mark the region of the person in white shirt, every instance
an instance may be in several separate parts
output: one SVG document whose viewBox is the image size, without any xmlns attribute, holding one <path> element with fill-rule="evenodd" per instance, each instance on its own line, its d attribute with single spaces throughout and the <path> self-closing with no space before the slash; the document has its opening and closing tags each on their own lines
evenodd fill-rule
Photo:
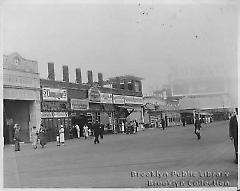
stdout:
<svg viewBox="0 0 240 191">
<path fill-rule="evenodd" d="M 80 138 L 80 128 L 78 124 L 75 125 L 75 126 L 77 133 L 77 138 Z"/>
<path fill-rule="evenodd" d="M 59 126 L 61 127 L 59 130 L 60 138 L 60 142 L 63 146 L 65 141 L 64 134 L 64 129 L 63 125 Z"/>
<path fill-rule="evenodd" d="M 84 134 L 85 139 L 87 139 L 89 135 L 89 130 L 87 125 L 86 124 L 83 126 Z"/>
</svg>

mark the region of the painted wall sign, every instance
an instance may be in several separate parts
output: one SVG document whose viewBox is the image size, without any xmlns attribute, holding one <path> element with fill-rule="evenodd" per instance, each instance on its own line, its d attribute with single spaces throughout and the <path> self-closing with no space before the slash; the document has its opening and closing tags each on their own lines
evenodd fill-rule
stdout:
<svg viewBox="0 0 240 191">
<path fill-rule="evenodd" d="M 67 101 L 67 90 L 63 89 L 46 88 L 42 88 L 42 92 L 43 100 L 56 101 Z"/>
<path fill-rule="evenodd" d="M 108 93 L 100 93 L 100 102 L 103 103 L 113 103 L 112 98 L 113 100 L 113 98 L 112 94 Z"/>
<path fill-rule="evenodd" d="M 93 86 L 94 87 L 91 87 L 88 91 L 88 97 L 90 102 L 100 102 L 100 92 L 98 88 Z"/>
<path fill-rule="evenodd" d="M 142 97 L 130 96 L 125 96 L 125 104 L 143 104 L 143 98 Z"/>
<path fill-rule="evenodd" d="M 113 95 L 113 103 L 116 104 L 125 104 L 125 96 L 121 95 Z"/>
<path fill-rule="evenodd" d="M 71 109 L 76 110 L 88 110 L 89 108 L 89 100 L 87 99 L 71 99 Z"/>
</svg>

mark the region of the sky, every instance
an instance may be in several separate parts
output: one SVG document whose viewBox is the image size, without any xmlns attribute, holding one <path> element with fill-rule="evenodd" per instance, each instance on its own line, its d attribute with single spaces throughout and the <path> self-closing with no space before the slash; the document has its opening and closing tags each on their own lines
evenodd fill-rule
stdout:
<svg viewBox="0 0 240 191">
<path fill-rule="evenodd" d="M 147 94 L 169 82 L 169 76 L 197 76 L 201 77 L 203 73 L 211 75 L 218 74 L 227 77 L 234 86 L 230 88 L 232 92 L 237 82 L 237 11 L 235 1 L 200 1 L 178 1 L 134 0 L 130 1 L 122 0 L 104 0 L 100 1 L 92 0 L 67 1 L 23 0 L 5 0 L 3 4 L 3 51 L 5 55 L 17 52 L 24 58 L 37 61 L 41 78 L 47 78 L 47 62 L 54 62 L 56 79 L 62 81 L 62 66 L 68 64 L 71 82 L 75 82 L 75 68 L 81 68 L 83 81 L 87 83 L 87 71 L 92 69 L 94 80 L 97 80 L 97 73 L 102 71 L 104 79 L 115 76 L 129 74 L 144 78 L 143 83 L 143 93 Z"/>
</svg>

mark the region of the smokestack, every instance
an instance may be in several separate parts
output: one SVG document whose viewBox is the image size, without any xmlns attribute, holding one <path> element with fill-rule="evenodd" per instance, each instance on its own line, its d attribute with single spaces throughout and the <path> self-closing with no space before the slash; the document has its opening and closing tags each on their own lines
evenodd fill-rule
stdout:
<svg viewBox="0 0 240 191">
<path fill-rule="evenodd" d="M 116 88 L 119 89 L 120 89 L 120 78 L 118 77 L 116 77 Z"/>
<path fill-rule="evenodd" d="M 69 77 L 68 66 L 67 65 L 63 65 L 63 81 L 68 82 L 69 82 Z"/>
<path fill-rule="evenodd" d="M 55 80 L 54 66 L 54 63 L 48 63 L 48 79 L 51 80 Z"/>
<path fill-rule="evenodd" d="M 93 85 L 93 77 L 91 69 L 89 72 L 88 70 L 88 84 Z"/>
<path fill-rule="evenodd" d="M 76 83 L 82 84 L 81 70 L 80 68 L 76 68 Z"/>
<path fill-rule="evenodd" d="M 98 82 L 101 87 L 103 86 L 103 74 L 102 73 L 98 73 Z"/>
</svg>

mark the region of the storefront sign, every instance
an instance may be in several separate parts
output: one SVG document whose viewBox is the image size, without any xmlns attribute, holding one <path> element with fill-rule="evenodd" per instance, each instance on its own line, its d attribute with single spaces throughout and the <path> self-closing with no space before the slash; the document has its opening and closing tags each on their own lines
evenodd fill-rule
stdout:
<svg viewBox="0 0 240 191">
<path fill-rule="evenodd" d="M 68 113 L 66 112 L 41 112 L 41 118 L 59 118 L 68 117 Z"/>
<path fill-rule="evenodd" d="M 90 102 L 100 102 L 100 92 L 98 88 L 96 87 L 91 87 L 88 91 L 88 97 Z"/>
<path fill-rule="evenodd" d="M 67 101 L 67 90 L 63 89 L 59 89 L 47 88 L 42 88 L 42 92 L 43 100 L 56 101 Z"/>
<path fill-rule="evenodd" d="M 113 103 L 116 104 L 124 104 L 125 103 L 124 98 L 126 96 L 120 95 L 113 95 Z"/>
<path fill-rule="evenodd" d="M 89 100 L 85 99 L 71 99 L 71 109 L 76 110 L 88 110 L 89 108 Z"/>
<path fill-rule="evenodd" d="M 41 107 L 41 109 L 45 111 L 66 111 L 66 108 L 67 110 L 69 106 L 67 105 L 70 105 L 66 102 L 50 101 L 43 101 L 41 104 L 42 109 Z"/>
<path fill-rule="evenodd" d="M 100 102 L 103 103 L 112 103 L 112 98 L 113 98 L 112 94 L 106 93 L 100 93 Z"/>
<path fill-rule="evenodd" d="M 143 98 L 142 97 L 130 96 L 125 96 L 125 104 L 143 104 Z"/>
</svg>

